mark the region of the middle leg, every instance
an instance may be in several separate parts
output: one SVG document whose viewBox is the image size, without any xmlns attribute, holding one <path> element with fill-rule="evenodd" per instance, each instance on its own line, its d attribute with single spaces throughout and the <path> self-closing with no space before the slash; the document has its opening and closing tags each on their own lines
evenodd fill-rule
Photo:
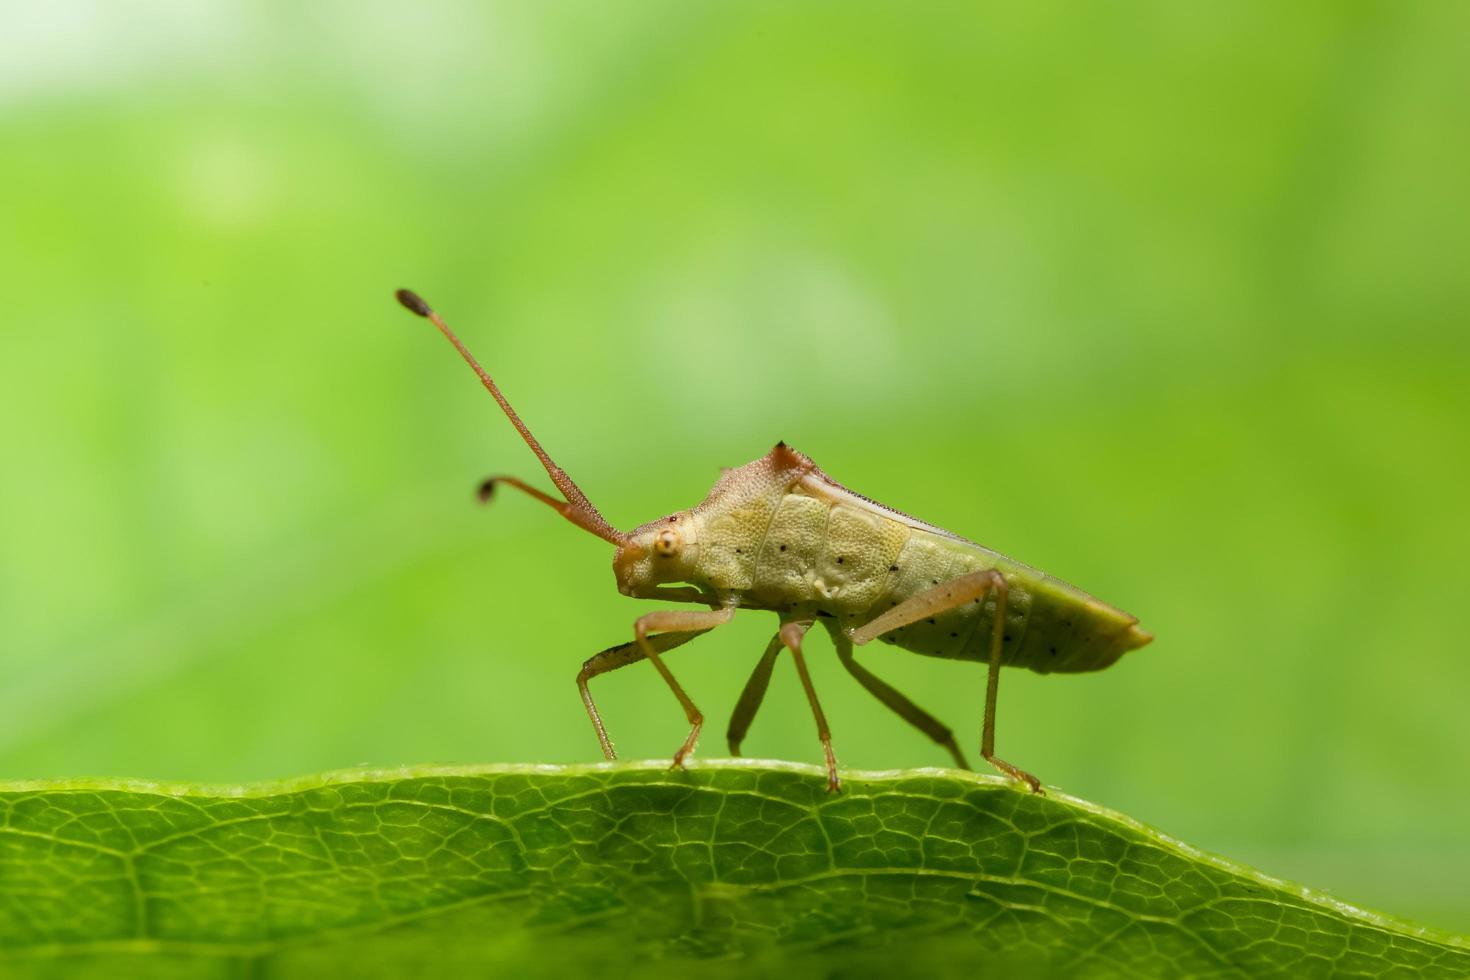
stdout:
<svg viewBox="0 0 1470 980">
<path fill-rule="evenodd" d="M 834 621 L 826 622 L 842 665 L 859 683 L 882 703 L 950 753 L 957 767 L 967 770 L 971 768 L 957 743 L 952 730 L 890 685 L 856 662 L 852 642 Z"/>
<path fill-rule="evenodd" d="M 733 711 L 727 730 L 727 744 L 732 757 L 741 757 L 740 749 L 756 714 L 766 694 L 777 657 L 784 647 L 779 633 L 772 638 L 748 680 Z"/>
<path fill-rule="evenodd" d="M 778 634 L 780 641 L 790 651 L 812 711 L 824 752 L 828 778 L 827 789 L 828 793 L 840 791 L 840 782 L 837 773 L 837 764 L 831 742 L 830 730 L 819 702 L 807 668 L 802 650 L 802 639 L 812 624 L 808 621 L 783 624 Z"/>
<path fill-rule="evenodd" d="M 829 728 L 815 691 L 802 651 L 802 639 L 812 624 L 812 621 L 784 623 L 768 645 L 747 683 L 732 715 L 727 734 L 727 739 L 731 754 L 738 757 L 740 746 L 766 693 L 775 662 L 783 648 L 790 651 L 817 725 L 819 738 L 822 742 L 828 774 L 828 792 L 834 792 L 840 789 L 834 752 L 832 748 Z"/>
</svg>

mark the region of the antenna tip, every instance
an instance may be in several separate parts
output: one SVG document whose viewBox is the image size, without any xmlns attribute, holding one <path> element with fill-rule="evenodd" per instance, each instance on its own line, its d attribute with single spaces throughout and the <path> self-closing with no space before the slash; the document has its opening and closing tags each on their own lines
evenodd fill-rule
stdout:
<svg viewBox="0 0 1470 980">
<path fill-rule="evenodd" d="M 477 499 L 482 504 L 489 503 L 493 497 L 497 482 L 497 478 L 492 477 L 485 480 L 481 483 L 477 489 Z"/>
<path fill-rule="evenodd" d="M 395 291 L 395 296 L 399 303 L 410 311 L 421 317 L 429 317 L 432 311 L 429 305 L 418 295 L 410 290 L 401 288 Z"/>
</svg>

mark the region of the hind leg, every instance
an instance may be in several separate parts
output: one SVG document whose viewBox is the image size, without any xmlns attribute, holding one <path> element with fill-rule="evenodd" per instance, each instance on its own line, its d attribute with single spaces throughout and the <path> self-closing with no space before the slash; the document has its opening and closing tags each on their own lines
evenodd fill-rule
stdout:
<svg viewBox="0 0 1470 980">
<path fill-rule="evenodd" d="M 861 645 L 903 626 L 956 609 L 972 601 L 978 602 L 994 590 L 996 597 L 996 607 L 992 625 L 981 750 L 982 756 L 998 770 L 1028 786 L 1032 792 L 1042 794 L 1040 780 L 994 755 L 995 719 L 1008 587 L 1002 574 L 994 569 L 985 569 L 937 585 L 898 604 L 850 634 L 852 642 Z"/>
</svg>

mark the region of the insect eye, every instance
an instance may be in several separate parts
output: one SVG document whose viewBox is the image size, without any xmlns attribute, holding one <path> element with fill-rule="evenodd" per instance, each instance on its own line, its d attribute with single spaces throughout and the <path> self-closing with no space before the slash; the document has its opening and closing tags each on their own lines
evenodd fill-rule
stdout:
<svg viewBox="0 0 1470 980">
<path fill-rule="evenodd" d="M 657 554 L 662 557 L 671 557 L 678 552 L 680 545 L 679 535 L 671 529 L 665 529 L 658 534 L 654 542 L 654 548 Z"/>
</svg>

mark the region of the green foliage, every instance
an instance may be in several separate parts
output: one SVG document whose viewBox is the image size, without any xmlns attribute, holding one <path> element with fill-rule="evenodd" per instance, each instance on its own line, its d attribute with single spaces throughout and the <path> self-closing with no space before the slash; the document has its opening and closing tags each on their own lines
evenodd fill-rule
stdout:
<svg viewBox="0 0 1470 980">
<path fill-rule="evenodd" d="M 650 975 L 654 960 L 683 975 L 696 960 L 703 976 L 782 968 L 844 976 L 881 975 L 899 965 L 937 975 L 970 975 L 986 965 L 1090 975 L 1470 976 L 1470 944 L 1360 911 L 1193 850 L 1116 814 L 1075 799 L 1026 795 L 997 778 L 939 771 L 851 774 L 842 795 L 827 795 L 817 769 L 761 763 L 719 763 L 676 774 L 655 763 L 584 767 L 491 767 L 353 771 L 280 783 L 228 788 L 113 781 L 51 782 L 0 785 L 0 973 L 11 976 L 393 976 L 409 970 L 501 969 L 517 975 Z"/>
</svg>

